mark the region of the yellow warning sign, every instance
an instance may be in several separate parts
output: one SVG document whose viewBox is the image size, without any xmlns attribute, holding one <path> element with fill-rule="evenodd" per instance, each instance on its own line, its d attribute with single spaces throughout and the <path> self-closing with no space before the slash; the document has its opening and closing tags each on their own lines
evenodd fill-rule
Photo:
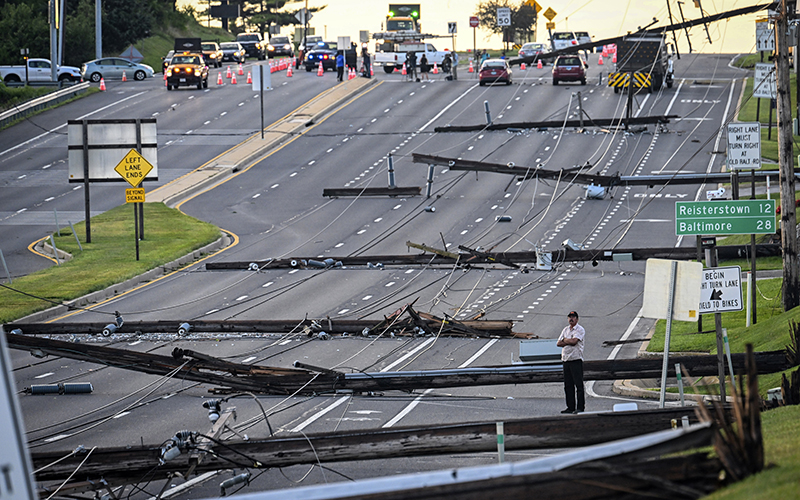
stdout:
<svg viewBox="0 0 800 500">
<path fill-rule="evenodd" d="M 550 7 L 548 7 L 548 9 L 543 14 L 548 20 L 552 21 L 552 19 L 556 17 L 557 13 Z"/>
<path fill-rule="evenodd" d="M 542 10 L 542 6 L 535 0 L 527 0 L 526 4 L 534 8 L 537 14 Z"/>
<path fill-rule="evenodd" d="M 556 23 L 552 22 L 548 22 L 546 23 L 546 27 L 548 30 L 552 30 L 556 28 Z"/>
<path fill-rule="evenodd" d="M 144 180 L 147 175 L 154 167 L 138 152 L 134 149 L 131 149 L 114 169 L 114 170 L 135 188 Z"/>
<path fill-rule="evenodd" d="M 125 190 L 126 198 L 126 203 L 145 203 L 145 188 L 130 188 Z"/>
</svg>

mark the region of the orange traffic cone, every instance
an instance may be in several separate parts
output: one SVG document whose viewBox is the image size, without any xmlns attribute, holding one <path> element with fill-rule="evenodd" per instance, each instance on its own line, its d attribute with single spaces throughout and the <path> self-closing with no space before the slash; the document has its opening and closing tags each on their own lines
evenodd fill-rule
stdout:
<svg viewBox="0 0 800 500">
<path fill-rule="evenodd" d="M 520 66 L 520 69 L 524 71 L 525 69 L 526 71 L 526 65 L 523 61 Z"/>
<path fill-rule="evenodd" d="M 227 68 L 226 74 L 226 78 L 230 79 L 232 75 L 232 73 L 229 65 Z"/>
<path fill-rule="evenodd" d="M 354 79 L 357 77 L 356 72 L 354 68 L 350 68 L 349 74 L 348 77 L 349 80 Z"/>
<path fill-rule="evenodd" d="M 100 87 L 99 87 L 101 91 L 106 91 L 106 86 L 104 82 L 104 78 L 101 77 L 100 83 Z"/>
<path fill-rule="evenodd" d="M 321 77 L 322 75 L 323 77 L 324 70 L 322 62 L 320 60 L 318 67 L 317 76 Z"/>
<path fill-rule="evenodd" d="M 236 75 L 234 74 L 232 75 L 231 84 L 236 85 L 237 83 Z"/>
<path fill-rule="evenodd" d="M 601 54 L 598 59 L 598 65 L 603 65 L 604 63 L 602 54 Z"/>
<path fill-rule="evenodd" d="M 126 82 L 127 80 L 126 76 L 126 72 L 124 71 L 123 70 L 122 77 L 122 82 Z"/>
<path fill-rule="evenodd" d="M 543 65 L 541 60 L 538 60 L 537 65 L 537 69 L 542 69 Z"/>
<path fill-rule="evenodd" d="M 241 63 L 239 63 L 238 70 L 238 75 L 242 76 L 244 74 L 243 72 L 243 68 Z"/>
<path fill-rule="evenodd" d="M 616 52 L 614 52 L 612 58 L 612 63 L 616 64 L 617 63 L 617 59 Z"/>
<path fill-rule="evenodd" d="M 287 73 L 286 76 L 288 77 L 292 77 L 293 75 L 292 65 L 288 65 L 287 69 Z"/>
<path fill-rule="evenodd" d="M 217 85 L 223 85 L 223 81 L 221 72 L 218 72 Z"/>
<path fill-rule="evenodd" d="M 432 72 L 434 75 L 439 73 L 438 67 L 436 62 L 434 64 Z"/>
<path fill-rule="evenodd" d="M 602 56 L 604 57 L 608 57 L 609 55 L 608 47 L 605 44 L 602 49 Z"/>
<path fill-rule="evenodd" d="M 407 75 L 407 72 L 406 65 L 404 62 L 402 67 L 401 74 L 403 75 Z"/>
<path fill-rule="evenodd" d="M 371 64 L 370 66 L 370 77 L 373 77 L 374 75 L 373 68 Z"/>
<path fill-rule="evenodd" d="M 246 83 L 248 84 L 252 84 L 252 80 L 251 73 L 252 72 L 248 71 Z"/>
<path fill-rule="evenodd" d="M 469 73 L 473 73 L 474 72 L 474 68 L 472 60 L 470 60 L 470 62 L 468 70 Z"/>
</svg>

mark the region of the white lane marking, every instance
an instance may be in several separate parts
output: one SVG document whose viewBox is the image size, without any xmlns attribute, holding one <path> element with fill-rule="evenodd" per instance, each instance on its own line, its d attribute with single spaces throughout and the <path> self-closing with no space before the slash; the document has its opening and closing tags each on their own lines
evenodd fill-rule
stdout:
<svg viewBox="0 0 800 500">
<path fill-rule="evenodd" d="M 259 193 L 256 194 L 252 196 L 254 197 L 251 198 L 255 199 L 259 197 L 260 197 L 261 194 Z"/>
<path fill-rule="evenodd" d="M 273 282 L 268 282 L 263 285 L 262 284 L 262 288 L 265 288 L 273 284 Z"/>
<path fill-rule="evenodd" d="M 211 123 L 211 122 L 212 121 L 208 120 L 204 122 L 204 125 L 207 125 Z"/>
<path fill-rule="evenodd" d="M 43 440 L 46 442 L 52 442 L 66 438 L 71 436 L 71 434 L 62 434 Z"/>
<path fill-rule="evenodd" d="M 242 363 L 248 363 L 258 358 L 255 357 L 257 356 L 251 356 L 242 360 Z"/>
<path fill-rule="evenodd" d="M 459 368 L 465 368 L 471 364 L 479 357 L 488 350 L 491 346 L 495 344 L 499 339 L 492 339 L 486 344 L 471 357 L 461 365 L 460 364 Z"/>
<path fill-rule="evenodd" d="M 421 132 L 425 129 L 436 120 L 450 108 L 453 106 L 470 92 L 479 85 L 475 84 L 469 88 L 455 99 L 438 113 L 430 120 L 420 128 L 419 128 L 417 132 Z M 483 137 L 481 135 L 479 138 Z"/>
<path fill-rule="evenodd" d="M 112 417 L 113 419 L 117 419 L 127 415 L 131 413 L 128 411 L 124 411 Z"/>
<path fill-rule="evenodd" d="M 24 146 L 45 136 L 67 126 L 66 122 L 65 124 L 59 126 L 49 130 L 17 145 L 0 152 L 0 156 L 1 156 L 9 152 Z M 123 99 L 76 118 L 78 120 L 80 120 L 98 113 L 128 100 L 140 96 L 146 92 L 141 92 Z"/>
<path fill-rule="evenodd" d="M 335 402 L 330 405 L 319 412 L 313 415 L 305 421 L 289 431 L 290 432 L 299 432 L 306 428 L 306 427 L 326 414 L 342 404 L 349 400 L 350 396 L 342 396 L 344 397 L 337 398 Z"/>
<path fill-rule="evenodd" d="M 130 346 L 134 346 L 139 344 L 142 343 L 142 340 L 138 340 L 128 344 Z"/>
<path fill-rule="evenodd" d="M 637 313 L 635 317 L 629 325 L 626 331 L 620 339 L 620 341 L 624 341 L 628 339 L 638 324 L 644 308 L 641 308 Z M 608 396 L 600 396 L 594 392 L 593 388 L 595 381 L 592 381 L 585 385 L 586 387 L 586 393 L 591 397 L 600 397 L 610 399 L 615 399 L 626 400 L 627 398 Z M 623 344 L 621 342 L 614 347 L 606 360 L 614 360 L 621 349 Z"/>
<path fill-rule="evenodd" d="M 248 295 L 243 295 L 235 299 L 236 301 L 240 301 L 245 299 L 248 298 Z"/>
<path fill-rule="evenodd" d="M 372 298 L 372 295 L 367 295 L 362 298 L 363 301 L 366 301 Z"/>
<path fill-rule="evenodd" d="M 219 311 L 219 309 L 212 309 L 205 313 L 207 315 L 209 315 Z"/>
<path fill-rule="evenodd" d="M 49 372 L 42 374 L 34 377 L 34 378 L 39 379 L 45 378 L 55 374 L 52 372 Z"/>
<path fill-rule="evenodd" d="M 223 112 L 219 115 L 221 116 L 225 116 L 227 113 L 228 112 Z"/>
<path fill-rule="evenodd" d="M 382 428 L 389 428 L 393 426 L 403 418 L 415 408 L 421 401 L 423 397 L 433 391 L 433 388 L 431 388 L 426 390 L 419 396 L 394 417 L 382 426 Z"/>
<path fill-rule="evenodd" d="M 424 348 L 429 344 L 435 340 L 434 338 L 427 339 L 418 346 L 407 353 L 406 354 L 384 368 L 379 371 L 381 372 L 388 372 L 393 368 L 418 352 Z"/>
</svg>

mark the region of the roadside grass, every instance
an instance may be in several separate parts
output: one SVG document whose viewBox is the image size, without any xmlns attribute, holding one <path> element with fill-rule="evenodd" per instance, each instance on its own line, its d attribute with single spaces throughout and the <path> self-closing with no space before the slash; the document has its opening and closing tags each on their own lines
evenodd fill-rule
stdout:
<svg viewBox="0 0 800 500">
<path fill-rule="evenodd" d="M 13 126 L 25 120 L 49 110 L 59 107 L 98 92 L 100 92 L 99 88 L 93 87 L 88 87 L 86 91 L 76 96 L 56 104 L 54 104 L 40 110 L 33 112 L 11 122 L 0 128 L 1 131 Z M 57 90 L 58 89 L 48 87 L 48 91 L 44 94 Z"/>
<path fill-rule="evenodd" d="M 797 423 L 800 419 L 800 406 L 786 406 L 767 411 L 761 413 L 764 450 L 765 469 L 757 474 L 723 488 L 703 498 L 707 500 L 753 500 L 796 499 L 800 498 L 800 434 L 797 430 Z"/>
<path fill-rule="evenodd" d="M 0 79 L 0 111 L 5 111 L 26 101 L 36 98 L 54 91 L 57 87 L 33 87 L 29 86 L 17 87 L 12 87 L 6 86 Z"/>
<path fill-rule="evenodd" d="M 140 241 L 140 260 L 136 262 L 133 217 L 133 210 L 130 205 L 123 205 L 91 218 L 92 243 L 85 243 L 84 223 L 74 225 L 83 249 L 79 249 L 76 239 L 69 228 L 61 230 L 61 236 L 55 235 L 56 247 L 73 255 L 71 260 L 14 280 L 12 285 L 7 284 L 0 288 L 0 322 L 7 323 L 52 306 L 119 283 L 183 256 L 219 238 L 220 232 L 215 226 L 198 220 L 167 207 L 162 203 L 144 203 L 144 217 L 145 239 Z"/>
</svg>

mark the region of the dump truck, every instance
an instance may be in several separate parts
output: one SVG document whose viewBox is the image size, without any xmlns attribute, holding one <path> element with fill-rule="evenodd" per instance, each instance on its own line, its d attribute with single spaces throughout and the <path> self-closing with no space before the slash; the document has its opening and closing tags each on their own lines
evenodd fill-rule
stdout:
<svg viewBox="0 0 800 500">
<path fill-rule="evenodd" d="M 608 85 L 614 88 L 615 93 L 629 86 L 632 78 L 633 86 L 645 89 L 649 92 L 660 90 L 664 84 L 670 89 L 673 85 L 673 66 L 671 46 L 666 43 L 664 35 L 644 34 L 634 34 L 624 37 L 617 45 L 617 61 L 615 71 L 608 75 Z"/>
</svg>

